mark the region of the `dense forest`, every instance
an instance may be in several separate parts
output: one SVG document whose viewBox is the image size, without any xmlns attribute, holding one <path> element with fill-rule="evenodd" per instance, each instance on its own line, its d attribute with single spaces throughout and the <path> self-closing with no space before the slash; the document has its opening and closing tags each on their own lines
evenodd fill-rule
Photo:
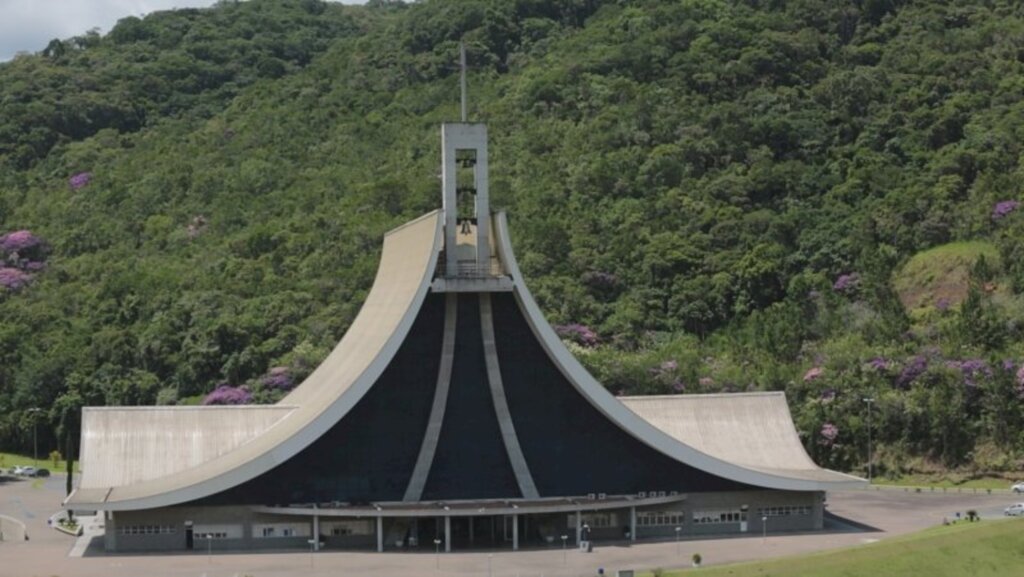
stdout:
<svg viewBox="0 0 1024 577">
<path fill-rule="evenodd" d="M 252 0 L 122 19 L 107 35 L 92 31 L 0 65 L 0 448 L 30 452 L 33 423 L 44 447 L 73 447 L 80 406 L 273 401 L 308 374 L 347 329 L 372 282 L 383 232 L 439 205 L 440 122 L 458 118 L 458 42 L 467 46 L 471 117 L 490 124 L 493 203 L 507 210 L 524 273 L 545 312 L 584 363 L 615 395 L 784 389 L 807 448 L 822 465 L 864 473 L 870 422 L 878 473 L 953 469 L 974 473 L 1024 470 L 1024 217 L 1018 209 L 1024 180 L 1024 7 L 1011 0 L 440 0 L 406 3 L 384 0 L 353 7 L 313 0 Z"/>
</svg>

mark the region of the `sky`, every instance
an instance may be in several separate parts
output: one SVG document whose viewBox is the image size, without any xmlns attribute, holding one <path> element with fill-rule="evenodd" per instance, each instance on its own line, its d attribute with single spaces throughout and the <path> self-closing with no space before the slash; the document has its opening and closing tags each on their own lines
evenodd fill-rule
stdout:
<svg viewBox="0 0 1024 577">
<path fill-rule="evenodd" d="M 93 28 L 99 28 L 104 35 L 120 19 L 127 16 L 142 16 L 154 11 L 178 8 L 212 6 L 216 0 L 0 0 L 0 62 L 10 60 L 18 51 L 37 52 L 45 48 L 49 41 L 55 38 L 63 39 L 83 34 Z M 343 0 L 347 3 L 362 3 L 361 1 Z"/>
</svg>

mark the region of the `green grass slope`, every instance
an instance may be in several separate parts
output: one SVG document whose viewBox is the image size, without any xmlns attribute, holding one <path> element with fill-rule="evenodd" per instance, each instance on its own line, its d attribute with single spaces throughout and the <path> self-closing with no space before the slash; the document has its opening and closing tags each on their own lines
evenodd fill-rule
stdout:
<svg viewBox="0 0 1024 577">
<path fill-rule="evenodd" d="M 697 573 L 710 577 L 1002 577 L 1016 577 L 1024 573 L 1024 520 L 1013 520 L 956 525 L 932 529 L 916 534 L 858 547 L 805 556 L 790 557 L 768 561 L 700 569 Z M 688 575 L 691 571 L 663 573 L 667 575 Z"/>
<path fill-rule="evenodd" d="M 945 244 L 916 254 L 894 274 L 893 284 L 901 302 L 911 314 L 919 314 L 932 308 L 958 306 L 967 296 L 969 290 L 971 270 L 980 257 L 984 257 L 997 270 L 1000 266 L 998 250 L 992 243 L 978 241 Z"/>
</svg>

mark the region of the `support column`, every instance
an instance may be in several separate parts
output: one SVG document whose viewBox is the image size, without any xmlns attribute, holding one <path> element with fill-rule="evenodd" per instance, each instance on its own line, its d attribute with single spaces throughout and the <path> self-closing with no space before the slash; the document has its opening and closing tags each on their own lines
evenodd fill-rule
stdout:
<svg viewBox="0 0 1024 577">
<path fill-rule="evenodd" d="M 581 511 L 577 510 L 576 513 L 576 545 L 578 548 L 581 541 L 582 531 Z"/>
<path fill-rule="evenodd" d="M 384 536 L 383 531 L 383 517 L 379 515 L 376 519 L 377 552 L 383 552 L 384 548 L 383 543 Z"/>
<path fill-rule="evenodd" d="M 468 517 L 469 529 L 469 539 L 471 548 L 475 542 L 474 523 L 474 517 Z"/>
<path fill-rule="evenodd" d="M 313 548 L 315 552 L 320 550 L 320 539 L 319 518 L 318 514 L 314 514 L 313 519 L 312 538 L 314 542 Z"/>
<path fill-rule="evenodd" d="M 451 552 L 451 516 L 445 516 L 444 519 L 445 541 L 445 552 Z"/>
<path fill-rule="evenodd" d="M 636 507 L 632 506 L 630 509 L 630 541 L 635 542 L 637 537 L 636 530 Z"/>
<path fill-rule="evenodd" d="M 518 522 L 519 517 L 518 514 L 513 514 L 513 523 L 512 527 L 513 535 L 513 551 L 517 551 L 519 548 Z"/>
</svg>

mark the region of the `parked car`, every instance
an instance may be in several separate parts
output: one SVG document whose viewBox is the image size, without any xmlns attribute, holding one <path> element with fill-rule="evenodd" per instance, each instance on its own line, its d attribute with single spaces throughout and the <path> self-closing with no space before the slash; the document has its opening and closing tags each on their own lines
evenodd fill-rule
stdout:
<svg viewBox="0 0 1024 577">
<path fill-rule="evenodd" d="M 1005 516 L 1020 516 L 1024 515 L 1024 503 L 1017 503 L 1007 507 L 1004 511 Z"/>
<path fill-rule="evenodd" d="M 51 472 L 47 469 L 43 468 L 38 468 L 32 476 L 37 477 L 49 477 Z"/>
<path fill-rule="evenodd" d="M 18 465 L 20 466 L 16 466 L 11 469 L 11 473 L 14 475 L 25 475 L 24 471 L 29 468 L 32 468 L 28 466 Z"/>
<path fill-rule="evenodd" d="M 1014 484 L 1013 484 L 1011 488 L 1012 491 L 1017 494 L 1024 493 L 1024 482 L 1018 482 Z"/>
<path fill-rule="evenodd" d="M 38 469 L 32 466 L 26 466 L 21 468 L 19 475 L 23 476 L 32 477 L 36 476 Z"/>
</svg>

